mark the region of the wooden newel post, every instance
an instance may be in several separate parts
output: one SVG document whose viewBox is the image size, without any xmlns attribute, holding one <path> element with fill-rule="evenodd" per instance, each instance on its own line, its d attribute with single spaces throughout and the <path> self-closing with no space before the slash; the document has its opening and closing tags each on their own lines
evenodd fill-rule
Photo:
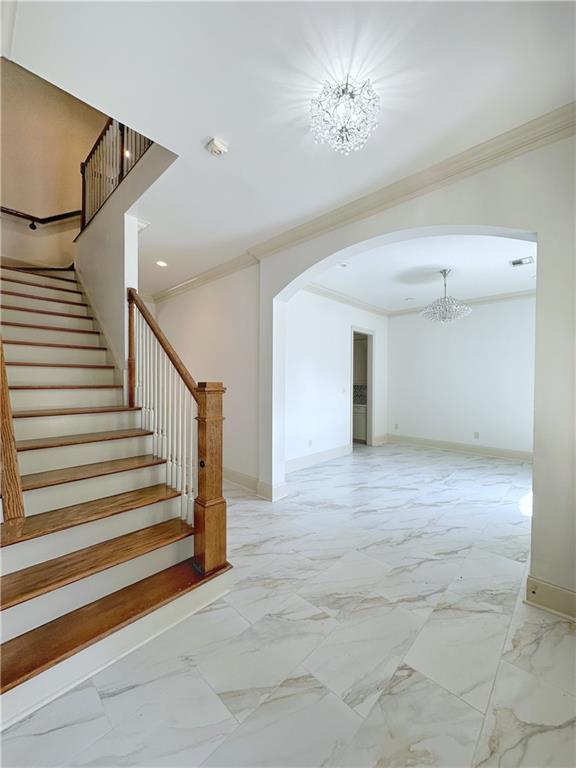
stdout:
<svg viewBox="0 0 576 768">
<path fill-rule="evenodd" d="M 199 382 L 196 389 L 196 397 L 198 408 L 198 492 L 194 506 L 194 556 L 197 564 L 203 573 L 209 573 L 225 565 L 227 561 L 227 546 L 226 539 L 227 521 L 226 502 L 222 494 L 223 399 L 226 390 L 221 382 Z"/>
<path fill-rule="evenodd" d="M 136 406 L 135 397 L 136 370 L 135 347 L 134 307 L 132 295 L 130 289 L 128 289 L 128 362 L 128 403 L 130 407 Z"/>
</svg>

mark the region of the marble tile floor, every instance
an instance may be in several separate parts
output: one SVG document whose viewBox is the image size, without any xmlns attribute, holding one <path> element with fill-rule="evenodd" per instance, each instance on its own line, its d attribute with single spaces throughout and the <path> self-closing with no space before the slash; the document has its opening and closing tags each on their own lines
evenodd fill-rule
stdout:
<svg viewBox="0 0 576 768">
<path fill-rule="evenodd" d="M 292 474 L 290 497 L 272 505 L 232 485 L 228 488 L 230 560 L 235 565 L 230 593 L 6 731 L 3 738 L 2 765 L 7 766 L 176 766 L 296 768 L 323 766 L 378 767 L 572 768 L 576 765 L 576 625 L 521 602 L 529 557 L 531 467 L 523 462 L 388 444 L 379 448 L 357 448 L 352 455 Z"/>
</svg>

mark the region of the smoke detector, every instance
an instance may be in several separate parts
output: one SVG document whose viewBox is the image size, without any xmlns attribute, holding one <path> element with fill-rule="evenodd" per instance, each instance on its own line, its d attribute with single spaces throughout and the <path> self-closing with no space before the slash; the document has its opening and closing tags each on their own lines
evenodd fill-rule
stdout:
<svg viewBox="0 0 576 768">
<path fill-rule="evenodd" d="M 228 144 L 221 139 L 216 137 L 211 138 L 206 145 L 206 149 L 212 156 L 217 157 L 221 157 L 228 152 Z"/>
</svg>

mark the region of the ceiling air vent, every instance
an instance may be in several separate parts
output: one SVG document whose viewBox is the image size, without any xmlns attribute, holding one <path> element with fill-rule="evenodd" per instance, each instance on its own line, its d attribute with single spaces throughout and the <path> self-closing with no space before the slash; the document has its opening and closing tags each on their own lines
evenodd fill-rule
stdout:
<svg viewBox="0 0 576 768">
<path fill-rule="evenodd" d="M 511 267 L 517 267 L 532 264 L 534 263 L 534 259 L 531 255 L 526 257 L 517 259 L 510 261 Z"/>
</svg>

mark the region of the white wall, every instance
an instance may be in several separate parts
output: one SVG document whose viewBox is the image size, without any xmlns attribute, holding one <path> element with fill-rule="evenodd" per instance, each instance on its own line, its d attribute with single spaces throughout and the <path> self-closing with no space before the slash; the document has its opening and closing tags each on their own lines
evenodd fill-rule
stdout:
<svg viewBox="0 0 576 768">
<path fill-rule="evenodd" d="M 121 370 L 125 369 L 127 346 L 127 287 L 138 288 L 138 241 L 137 218 L 126 214 L 137 200 L 176 159 L 176 155 L 157 144 L 153 144 L 108 199 L 77 239 L 75 266 L 92 308 L 106 338 L 116 366 Z"/>
<path fill-rule="evenodd" d="M 258 404 L 258 266 L 245 269 L 156 304 L 156 317 L 163 330 L 196 381 L 222 381 L 227 389 L 224 399 L 224 465 L 227 478 L 256 487 L 258 460 L 257 432 Z"/>
<path fill-rule="evenodd" d="M 533 410 L 535 323 L 535 296 L 474 304 L 472 314 L 462 320 L 446 325 L 432 323 L 413 313 L 389 317 L 388 394 L 388 419 L 391 436 L 397 435 L 438 441 L 468 444 L 531 453 L 533 441 Z"/>
<path fill-rule="evenodd" d="M 536 233 L 538 245 L 537 287 L 533 537 L 529 589 L 531 600 L 550 606 L 551 600 L 540 597 L 550 584 L 562 603 L 576 614 L 576 452 L 575 418 L 576 300 L 574 185 L 575 142 L 572 136 L 526 152 L 519 146 L 517 155 L 501 163 L 461 177 L 404 200 L 333 225 L 328 230 L 268 255 L 260 264 L 260 361 L 259 476 L 262 486 L 269 485 L 272 498 L 284 484 L 284 460 L 280 438 L 285 424 L 283 382 L 272 374 L 280 370 L 276 361 L 284 354 L 282 338 L 272 326 L 280 292 L 295 292 L 329 264 L 353 257 L 354 253 L 375 245 L 424 233 L 498 234 L 503 231 Z"/>
<path fill-rule="evenodd" d="M 352 447 L 352 357 L 353 330 L 359 330 L 373 334 L 373 433 L 376 440 L 386 434 L 386 376 L 387 318 L 305 291 L 299 291 L 286 305 L 285 331 L 286 337 L 285 380 L 286 384 L 285 457 L 289 471 L 349 452 Z"/>
</svg>

